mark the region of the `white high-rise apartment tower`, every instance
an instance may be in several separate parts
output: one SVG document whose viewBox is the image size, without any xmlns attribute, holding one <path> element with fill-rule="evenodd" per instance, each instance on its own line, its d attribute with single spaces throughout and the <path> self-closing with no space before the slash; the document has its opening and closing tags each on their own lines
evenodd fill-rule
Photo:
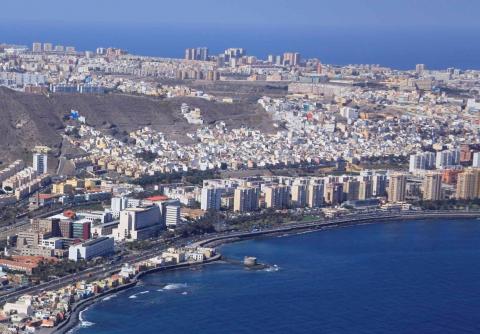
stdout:
<svg viewBox="0 0 480 334">
<path fill-rule="evenodd" d="M 34 153 L 33 156 L 33 169 L 39 174 L 46 174 L 48 170 L 48 159 L 47 154 L 39 153 Z"/>
</svg>

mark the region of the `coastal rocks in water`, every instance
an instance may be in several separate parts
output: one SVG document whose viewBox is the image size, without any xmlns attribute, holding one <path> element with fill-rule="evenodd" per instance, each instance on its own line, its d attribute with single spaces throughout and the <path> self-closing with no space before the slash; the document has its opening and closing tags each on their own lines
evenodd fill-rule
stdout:
<svg viewBox="0 0 480 334">
<path fill-rule="evenodd" d="M 275 268 L 270 265 L 258 263 L 257 259 L 256 257 L 246 256 L 245 255 L 243 263 L 246 269 L 253 270 L 267 270 L 271 268 Z M 273 270 L 271 271 L 275 271 L 277 270 Z"/>
<path fill-rule="evenodd" d="M 246 256 L 244 258 L 244 265 L 248 267 L 253 267 L 257 265 L 257 259 L 256 257 Z"/>
</svg>

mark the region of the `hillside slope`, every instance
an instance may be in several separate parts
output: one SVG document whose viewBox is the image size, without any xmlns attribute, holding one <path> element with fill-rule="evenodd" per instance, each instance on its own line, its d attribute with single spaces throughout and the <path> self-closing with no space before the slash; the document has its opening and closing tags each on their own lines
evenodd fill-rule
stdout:
<svg viewBox="0 0 480 334">
<path fill-rule="evenodd" d="M 229 126 L 234 127 L 244 125 L 268 131 L 272 130 L 271 119 L 256 103 L 244 102 L 229 104 L 211 102 L 196 98 L 180 98 L 165 100 L 146 97 L 116 94 L 100 95 L 54 94 L 49 97 L 42 95 L 27 94 L 13 91 L 0 87 L 0 160 L 7 161 L 16 158 L 25 158 L 30 150 L 36 145 L 46 145 L 57 149 L 61 142 L 61 133 L 64 126 L 63 118 L 72 109 L 78 110 L 87 119 L 87 123 L 98 128 L 105 128 L 105 124 L 114 124 L 119 132 L 129 131 L 145 126 L 149 126 L 168 135 L 172 139 L 182 141 L 186 140 L 185 135 L 186 131 L 194 131 L 196 127 L 187 123 L 180 113 L 180 104 L 186 101 L 190 106 L 201 108 L 204 120 L 208 123 L 219 121 L 225 121 Z"/>
</svg>

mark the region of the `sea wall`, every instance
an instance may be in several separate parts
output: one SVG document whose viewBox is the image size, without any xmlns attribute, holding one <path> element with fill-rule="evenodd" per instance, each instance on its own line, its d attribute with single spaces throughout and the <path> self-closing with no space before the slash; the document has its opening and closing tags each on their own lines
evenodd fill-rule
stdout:
<svg viewBox="0 0 480 334">
<path fill-rule="evenodd" d="M 157 272 L 174 270 L 211 263 L 221 259 L 221 255 L 218 254 L 201 262 L 187 262 L 175 265 L 153 268 L 139 273 L 133 278 L 131 282 L 111 289 L 83 300 L 73 305 L 71 311 L 63 322 L 53 329 L 52 334 L 65 334 L 77 326 L 79 321 L 80 312 L 100 299 L 112 294 L 134 287 L 143 276 Z"/>
</svg>

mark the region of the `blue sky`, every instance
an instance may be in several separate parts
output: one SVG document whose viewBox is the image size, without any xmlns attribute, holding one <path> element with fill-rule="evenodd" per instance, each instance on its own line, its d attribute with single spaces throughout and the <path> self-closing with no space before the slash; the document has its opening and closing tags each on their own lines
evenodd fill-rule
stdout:
<svg viewBox="0 0 480 334">
<path fill-rule="evenodd" d="M 276 26 L 286 27 L 290 26 L 327 27 L 377 27 L 412 28 L 416 27 L 469 28 L 479 28 L 480 1 L 476 0 L 302 0 L 160 0 L 82 0 L 78 1 L 62 0 L 7 0 L 0 3 L 0 19 L 11 21 L 68 21 L 76 23 L 113 23 L 122 22 L 126 24 L 158 24 L 165 23 L 243 25 Z"/>
</svg>

